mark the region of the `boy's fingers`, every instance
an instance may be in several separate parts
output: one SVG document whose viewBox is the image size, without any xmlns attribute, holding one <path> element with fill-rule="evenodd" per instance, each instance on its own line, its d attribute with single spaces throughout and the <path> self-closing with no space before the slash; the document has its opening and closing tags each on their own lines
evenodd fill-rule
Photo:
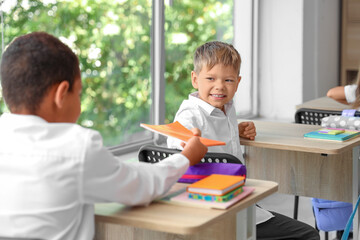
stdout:
<svg viewBox="0 0 360 240">
<path fill-rule="evenodd" d="M 244 132 L 248 133 L 256 133 L 256 129 L 252 128 L 254 129 L 250 129 Z"/>
<path fill-rule="evenodd" d="M 190 138 L 187 143 L 186 146 L 182 152 L 189 160 L 191 165 L 197 164 L 206 153 L 207 151 L 207 147 L 201 143 L 199 137 L 195 136 L 194 136 Z"/>
<path fill-rule="evenodd" d="M 256 132 L 254 131 L 255 132 L 247 133 L 247 135 L 252 136 L 256 136 Z"/>
<path fill-rule="evenodd" d="M 246 129 L 251 129 L 255 128 L 254 125 L 254 123 L 252 122 L 247 122 L 247 126 Z"/>
<path fill-rule="evenodd" d="M 201 136 L 201 131 L 197 128 L 192 128 L 191 130 L 194 136 Z"/>
<path fill-rule="evenodd" d="M 248 122 L 241 122 L 240 125 L 245 128 L 249 125 Z"/>
</svg>

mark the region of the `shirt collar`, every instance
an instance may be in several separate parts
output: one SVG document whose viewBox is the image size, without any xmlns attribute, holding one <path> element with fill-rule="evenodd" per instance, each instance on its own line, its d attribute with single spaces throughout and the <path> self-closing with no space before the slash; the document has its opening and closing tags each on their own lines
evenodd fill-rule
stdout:
<svg viewBox="0 0 360 240">
<path fill-rule="evenodd" d="M 190 94 L 189 95 L 189 100 L 196 103 L 198 105 L 202 108 L 210 115 L 214 113 L 222 112 L 221 110 L 209 104 L 201 99 L 200 99 L 198 91 Z M 233 103 L 233 100 L 232 100 L 228 102 L 228 103 L 224 105 L 225 111 L 228 115 L 228 110 L 232 107 Z"/>
<path fill-rule="evenodd" d="M 7 121 L 15 122 L 18 124 L 20 124 L 22 122 L 30 122 L 47 123 L 47 121 L 40 117 L 35 115 L 25 115 L 21 114 L 7 113 L 8 112 L 1 114 L 1 119 L 3 119 Z"/>
</svg>

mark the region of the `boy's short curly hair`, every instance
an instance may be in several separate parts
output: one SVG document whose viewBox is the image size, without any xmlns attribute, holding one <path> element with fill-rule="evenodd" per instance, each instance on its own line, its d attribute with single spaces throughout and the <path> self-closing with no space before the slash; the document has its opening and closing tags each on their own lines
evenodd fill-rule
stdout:
<svg viewBox="0 0 360 240">
<path fill-rule="evenodd" d="M 236 49 L 230 44 L 218 41 L 211 41 L 213 42 L 208 42 L 204 44 L 197 48 L 194 55 L 194 70 L 198 75 L 204 66 L 210 69 L 217 64 L 222 64 L 225 66 L 232 66 L 239 76 L 240 71 L 241 59 L 240 55 Z"/>
<path fill-rule="evenodd" d="M 52 86 L 65 80 L 69 82 L 69 91 L 71 91 L 76 78 L 80 76 L 79 61 L 77 57 L 71 49 L 55 37 L 44 32 L 35 32 L 15 38 L 6 49 L 2 56 L 1 67 L 1 82 L 3 97 L 11 112 L 25 109 L 34 115 L 39 107 L 42 101 Z"/>
</svg>

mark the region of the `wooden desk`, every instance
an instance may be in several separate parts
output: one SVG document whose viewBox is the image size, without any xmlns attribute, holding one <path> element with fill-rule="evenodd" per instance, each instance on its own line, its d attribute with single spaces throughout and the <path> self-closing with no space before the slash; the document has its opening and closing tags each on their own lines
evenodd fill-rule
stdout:
<svg viewBox="0 0 360 240">
<path fill-rule="evenodd" d="M 245 156 L 247 168 L 247 174 L 249 178 L 253 178 L 274 181 L 279 183 L 279 192 L 289 194 L 335 200 L 355 203 L 360 192 L 359 185 L 359 152 L 360 138 L 356 138 L 345 142 L 338 142 L 307 139 L 303 138 L 304 133 L 319 129 L 319 126 L 300 124 L 273 122 L 254 121 L 257 131 L 257 135 L 254 141 L 244 139 L 240 139 L 241 145 L 245 145 Z M 358 226 L 359 214 L 355 218 L 354 226 Z"/>
<path fill-rule="evenodd" d="M 312 100 L 311 100 L 296 106 L 296 109 L 305 108 L 315 109 L 326 110 L 337 111 L 341 111 L 345 109 L 349 109 L 352 107 L 351 106 L 344 104 L 342 104 L 336 101 L 331 98 L 327 97 L 323 97 Z"/>
<path fill-rule="evenodd" d="M 127 207 L 116 203 L 104 204 L 96 204 L 95 209 L 96 232 L 95 239 L 99 240 L 110 239 L 152 240 L 193 239 L 239 239 L 256 240 L 255 217 L 255 203 L 277 191 L 278 184 L 274 182 L 258 180 L 247 179 L 246 186 L 254 187 L 255 191 L 250 195 L 233 206 L 226 210 L 209 209 L 183 206 L 176 205 L 159 202 L 153 202 L 147 207 Z M 172 189 L 173 192 L 184 186 L 184 184 L 177 183 Z M 235 224 L 237 220 L 241 224 Z"/>
</svg>

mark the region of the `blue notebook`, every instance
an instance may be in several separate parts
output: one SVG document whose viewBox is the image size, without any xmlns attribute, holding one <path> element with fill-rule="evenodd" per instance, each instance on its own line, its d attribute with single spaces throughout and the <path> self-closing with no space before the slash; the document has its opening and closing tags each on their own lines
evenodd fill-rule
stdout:
<svg viewBox="0 0 360 240">
<path fill-rule="evenodd" d="M 335 128 L 321 128 L 321 129 L 304 134 L 304 138 L 309 138 L 320 139 L 338 141 L 345 141 L 351 139 L 355 137 L 360 136 L 360 131 L 356 130 L 341 129 Z"/>
</svg>

